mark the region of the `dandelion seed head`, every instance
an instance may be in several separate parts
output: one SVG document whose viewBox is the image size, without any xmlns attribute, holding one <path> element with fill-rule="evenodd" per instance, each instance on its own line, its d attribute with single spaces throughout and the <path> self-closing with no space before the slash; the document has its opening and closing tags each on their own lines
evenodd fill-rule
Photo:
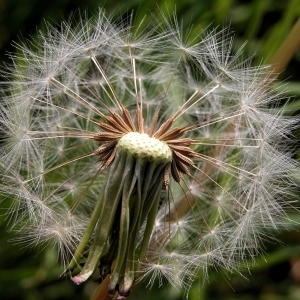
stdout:
<svg viewBox="0 0 300 300">
<path fill-rule="evenodd" d="M 145 280 L 150 287 L 157 281 L 159 285 L 168 282 L 187 291 L 197 275 L 208 278 L 211 268 L 238 273 L 241 263 L 260 254 L 263 242 L 272 238 L 267 232 L 281 227 L 295 187 L 294 176 L 299 170 L 299 164 L 292 159 L 295 149 L 292 142 L 292 132 L 298 127 L 299 119 L 284 115 L 284 109 L 279 106 L 285 96 L 268 91 L 271 85 L 270 68 L 263 66 L 251 66 L 251 59 L 243 58 L 243 46 L 236 52 L 232 51 L 233 39 L 229 30 L 202 32 L 196 36 L 183 32 L 176 16 L 162 16 L 162 22 L 132 26 L 130 20 L 117 23 L 101 11 L 92 21 L 81 15 L 74 29 L 66 21 L 59 29 L 47 23 L 47 33 L 40 33 L 34 45 L 24 43 L 17 46 L 20 54 L 12 57 L 12 66 L 1 73 L 8 81 L 2 84 L 3 89 L 0 109 L 1 139 L 0 152 L 3 158 L 0 163 L 1 176 L 0 193 L 14 199 L 8 217 L 13 228 L 23 235 L 19 240 L 33 245 L 50 244 L 60 255 L 65 268 L 63 275 L 73 272 L 72 281 L 79 285 L 99 270 L 99 282 L 110 276 L 108 290 L 111 295 L 118 293 L 119 299 L 127 297 L 135 280 Z"/>
</svg>

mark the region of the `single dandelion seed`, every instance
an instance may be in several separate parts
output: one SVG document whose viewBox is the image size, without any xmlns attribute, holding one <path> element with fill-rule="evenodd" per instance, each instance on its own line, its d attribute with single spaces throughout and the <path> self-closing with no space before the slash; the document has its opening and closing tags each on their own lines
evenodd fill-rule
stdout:
<svg viewBox="0 0 300 300">
<path fill-rule="evenodd" d="M 238 272 L 244 259 L 258 255 L 267 229 L 278 229 L 285 217 L 285 208 L 290 205 L 287 199 L 292 195 L 293 177 L 299 165 L 292 160 L 291 133 L 297 126 L 296 118 L 288 117 L 276 106 L 283 96 L 270 93 L 268 88 L 272 82 L 268 66 L 250 67 L 250 62 L 243 59 L 241 49 L 235 54 L 231 53 L 232 39 L 227 30 L 204 32 L 195 37 L 183 35 L 176 18 L 163 17 L 162 23 L 135 26 L 115 23 L 100 10 L 97 18 L 89 20 L 82 17 L 74 29 L 64 22 L 59 30 L 48 24 L 48 32 L 40 34 L 33 50 L 31 45 L 19 45 L 20 55 L 11 57 L 14 64 L 1 74 L 9 80 L 2 82 L 1 117 L 1 171 L 3 179 L 0 184 L 1 193 L 14 199 L 9 216 L 13 227 L 24 233 L 24 242 L 32 244 L 55 243 L 66 267 L 62 275 L 71 274 L 72 281 L 79 285 L 99 269 L 99 284 L 109 275 L 108 293 L 122 299 L 127 297 L 135 281 L 145 279 L 151 287 L 157 278 L 160 286 L 164 280 L 187 290 L 197 275 L 208 276 L 210 266 Z"/>
</svg>

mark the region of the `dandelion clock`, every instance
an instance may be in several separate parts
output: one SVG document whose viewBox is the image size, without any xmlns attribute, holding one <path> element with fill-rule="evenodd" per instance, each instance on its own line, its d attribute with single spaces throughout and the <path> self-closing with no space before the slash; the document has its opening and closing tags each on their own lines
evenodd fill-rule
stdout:
<svg viewBox="0 0 300 300">
<path fill-rule="evenodd" d="M 175 17 L 163 17 L 161 22 L 134 26 L 129 22 L 114 22 L 101 9 L 96 18 L 90 20 L 82 16 L 75 27 L 64 22 L 59 29 L 48 24 L 46 33 L 40 33 L 35 41 L 18 45 L 18 55 L 11 55 L 11 65 L 2 72 L 0 121 L 1 125 L 1 194 L 14 200 L 8 214 L 11 225 L 27 245 L 51 244 L 60 255 L 63 266 L 61 276 L 70 277 L 75 284 L 80 284 L 92 277 L 105 287 L 106 293 L 120 300 L 126 298 L 137 281 L 144 281 L 148 286 L 165 281 L 187 291 L 197 276 L 208 277 L 210 268 L 237 272 L 245 261 L 260 254 L 262 241 L 272 238 L 268 231 L 274 232 L 286 219 L 285 209 L 289 207 L 298 165 L 292 158 L 294 151 L 290 138 L 298 120 L 285 116 L 278 105 L 283 96 L 270 93 L 271 69 L 265 66 L 252 67 L 250 60 L 244 60 L 241 49 L 234 54 L 232 50 L 232 38 L 228 30 L 202 32 L 194 37 L 183 34 Z"/>
</svg>

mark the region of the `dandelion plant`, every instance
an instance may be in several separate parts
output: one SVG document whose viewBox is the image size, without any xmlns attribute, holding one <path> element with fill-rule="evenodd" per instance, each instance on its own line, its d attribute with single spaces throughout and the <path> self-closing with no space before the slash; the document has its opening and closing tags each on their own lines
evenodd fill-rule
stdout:
<svg viewBox="0 0 300 300">
<path fill-rule="evenodd" d="M 200 271 L 207 278 L 210 267 L 239 272 L 247 260 L 260 254 L 263 241 L 272 239 L 272 233 L 284 222 L 295 184 L 293 179 L 299 166 L 292 158 L 294 152 L 292 134 L 297 125 L 298 119 L 284 115 L 280 105 L 284 99 L 283 95 L 269 92 L 274 76 L 268 66 L 251 67 L 251 60 L 243 57 L 243 47 L 233 54 L 232 47 L 233 39 L 228 29 L 199 32 L 196 36 L 183 32 L 175 17 L 162 16 L 162 21 L 133 26 L 131 19 L 116 23 L 101 10 L 93 20 L 80 16 L 75 27 L 65 22 L 58 28 L 47 24 L 47 32 L 39 34 L 35 41 L 17 45 L 18 53 L 11 55 L 11 64 L 2 73 L 0 114 L 1 132 L 1 194 L 13 199 L 8 218 L 12 227 L 19 232 L 21 240 L 27 245 L 51 244 L 60 256 L 63 264 L 62 276 L 70 276 L 74 283 L 81 284 L 93 275 L 100 284 L 108 281 L 107 292 L 119 300 L 128 296 L 134 282 L 142 280 L 149 286 L 166 281 L 187 290 Z"/>
</svg>

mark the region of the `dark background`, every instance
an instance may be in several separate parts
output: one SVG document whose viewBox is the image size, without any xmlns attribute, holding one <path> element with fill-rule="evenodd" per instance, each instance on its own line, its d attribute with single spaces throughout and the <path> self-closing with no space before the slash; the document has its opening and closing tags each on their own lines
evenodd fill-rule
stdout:
<svg viewBox="0 0 300 300">
<path fill-rule="evenodd" d="M 230 25 L 236 35 L 235 44 L 236 49 L 247 40 L 245 52 L 249 54 L 257 53 L 253 65 L 269 61 L 290 30 L 292 26 L 300 15 L 300 0 L 246 0 L 242 1 L 234 0 L 176 0 L 152 1 L 130 0 L 126 1 L 76 0 L 55 0 L 49 1 L 27 0 L 0 0 L 0 69 L 9 61 L 5 52 L 15 52 L 13 42 L 18 42 L 33 37 L 38 30 L 45 30 L 45 20 L 55 24 L 67 19 L 71 12 L 85 11 L 91 16 L 96 13 L 99 6 L 104 7 L 108 13 L 112 12 L 117 15 L 127 14 L 133 10 L 136 12 L 135 22 L 139 22 L 144 15 L 150 16 L 149 11 L 153 11 L 159 6 L 162 10 L 170 12 L 176 10 L 179 20 L 183 20 L 183 25 L 203 28 Z M 281 232 L 277 237 L 282 243 L 266 245 L 264 258 L 259 258 L 251 270 L 242 276 L 211 270 L 209 283 L 195 282 L 189 294 L 189 300 L 204 299 L 237 299 L 248 300 L 252 299 L 267 300 L 300 300 L 300 234 L 298 230 L 300 226 L 295 223 L 290 230 Z M 89 299 L 97 284 L 90 281 L 78 287 L 67 279 L 57 279 L 62 270 L 55 253 L 51 248 L 31 249 L 24 249 L 9 240 L 15 237 L 14 233 L 7 233 L 7 221 L 5 217 L 5 200 L 0 208 L 0 299 L 39 300 L 78 299 Z M 287 94 L 292 96 L 291 102 L 287 105 L 286 110 L 293 114 L 300 114 L 300 55 L 299 50 L 284 72 L 280 75 L 280 79 L 285 79 Z M 140 284 L 131 295 L 130 299 L 173 299 L 184 299 L 184 294 L 180 291 L 170 288 L 152 289 L 151 291 Z M 295 220 L 300 222 L 300 213 L 290 216 Z"/>
</svg>

